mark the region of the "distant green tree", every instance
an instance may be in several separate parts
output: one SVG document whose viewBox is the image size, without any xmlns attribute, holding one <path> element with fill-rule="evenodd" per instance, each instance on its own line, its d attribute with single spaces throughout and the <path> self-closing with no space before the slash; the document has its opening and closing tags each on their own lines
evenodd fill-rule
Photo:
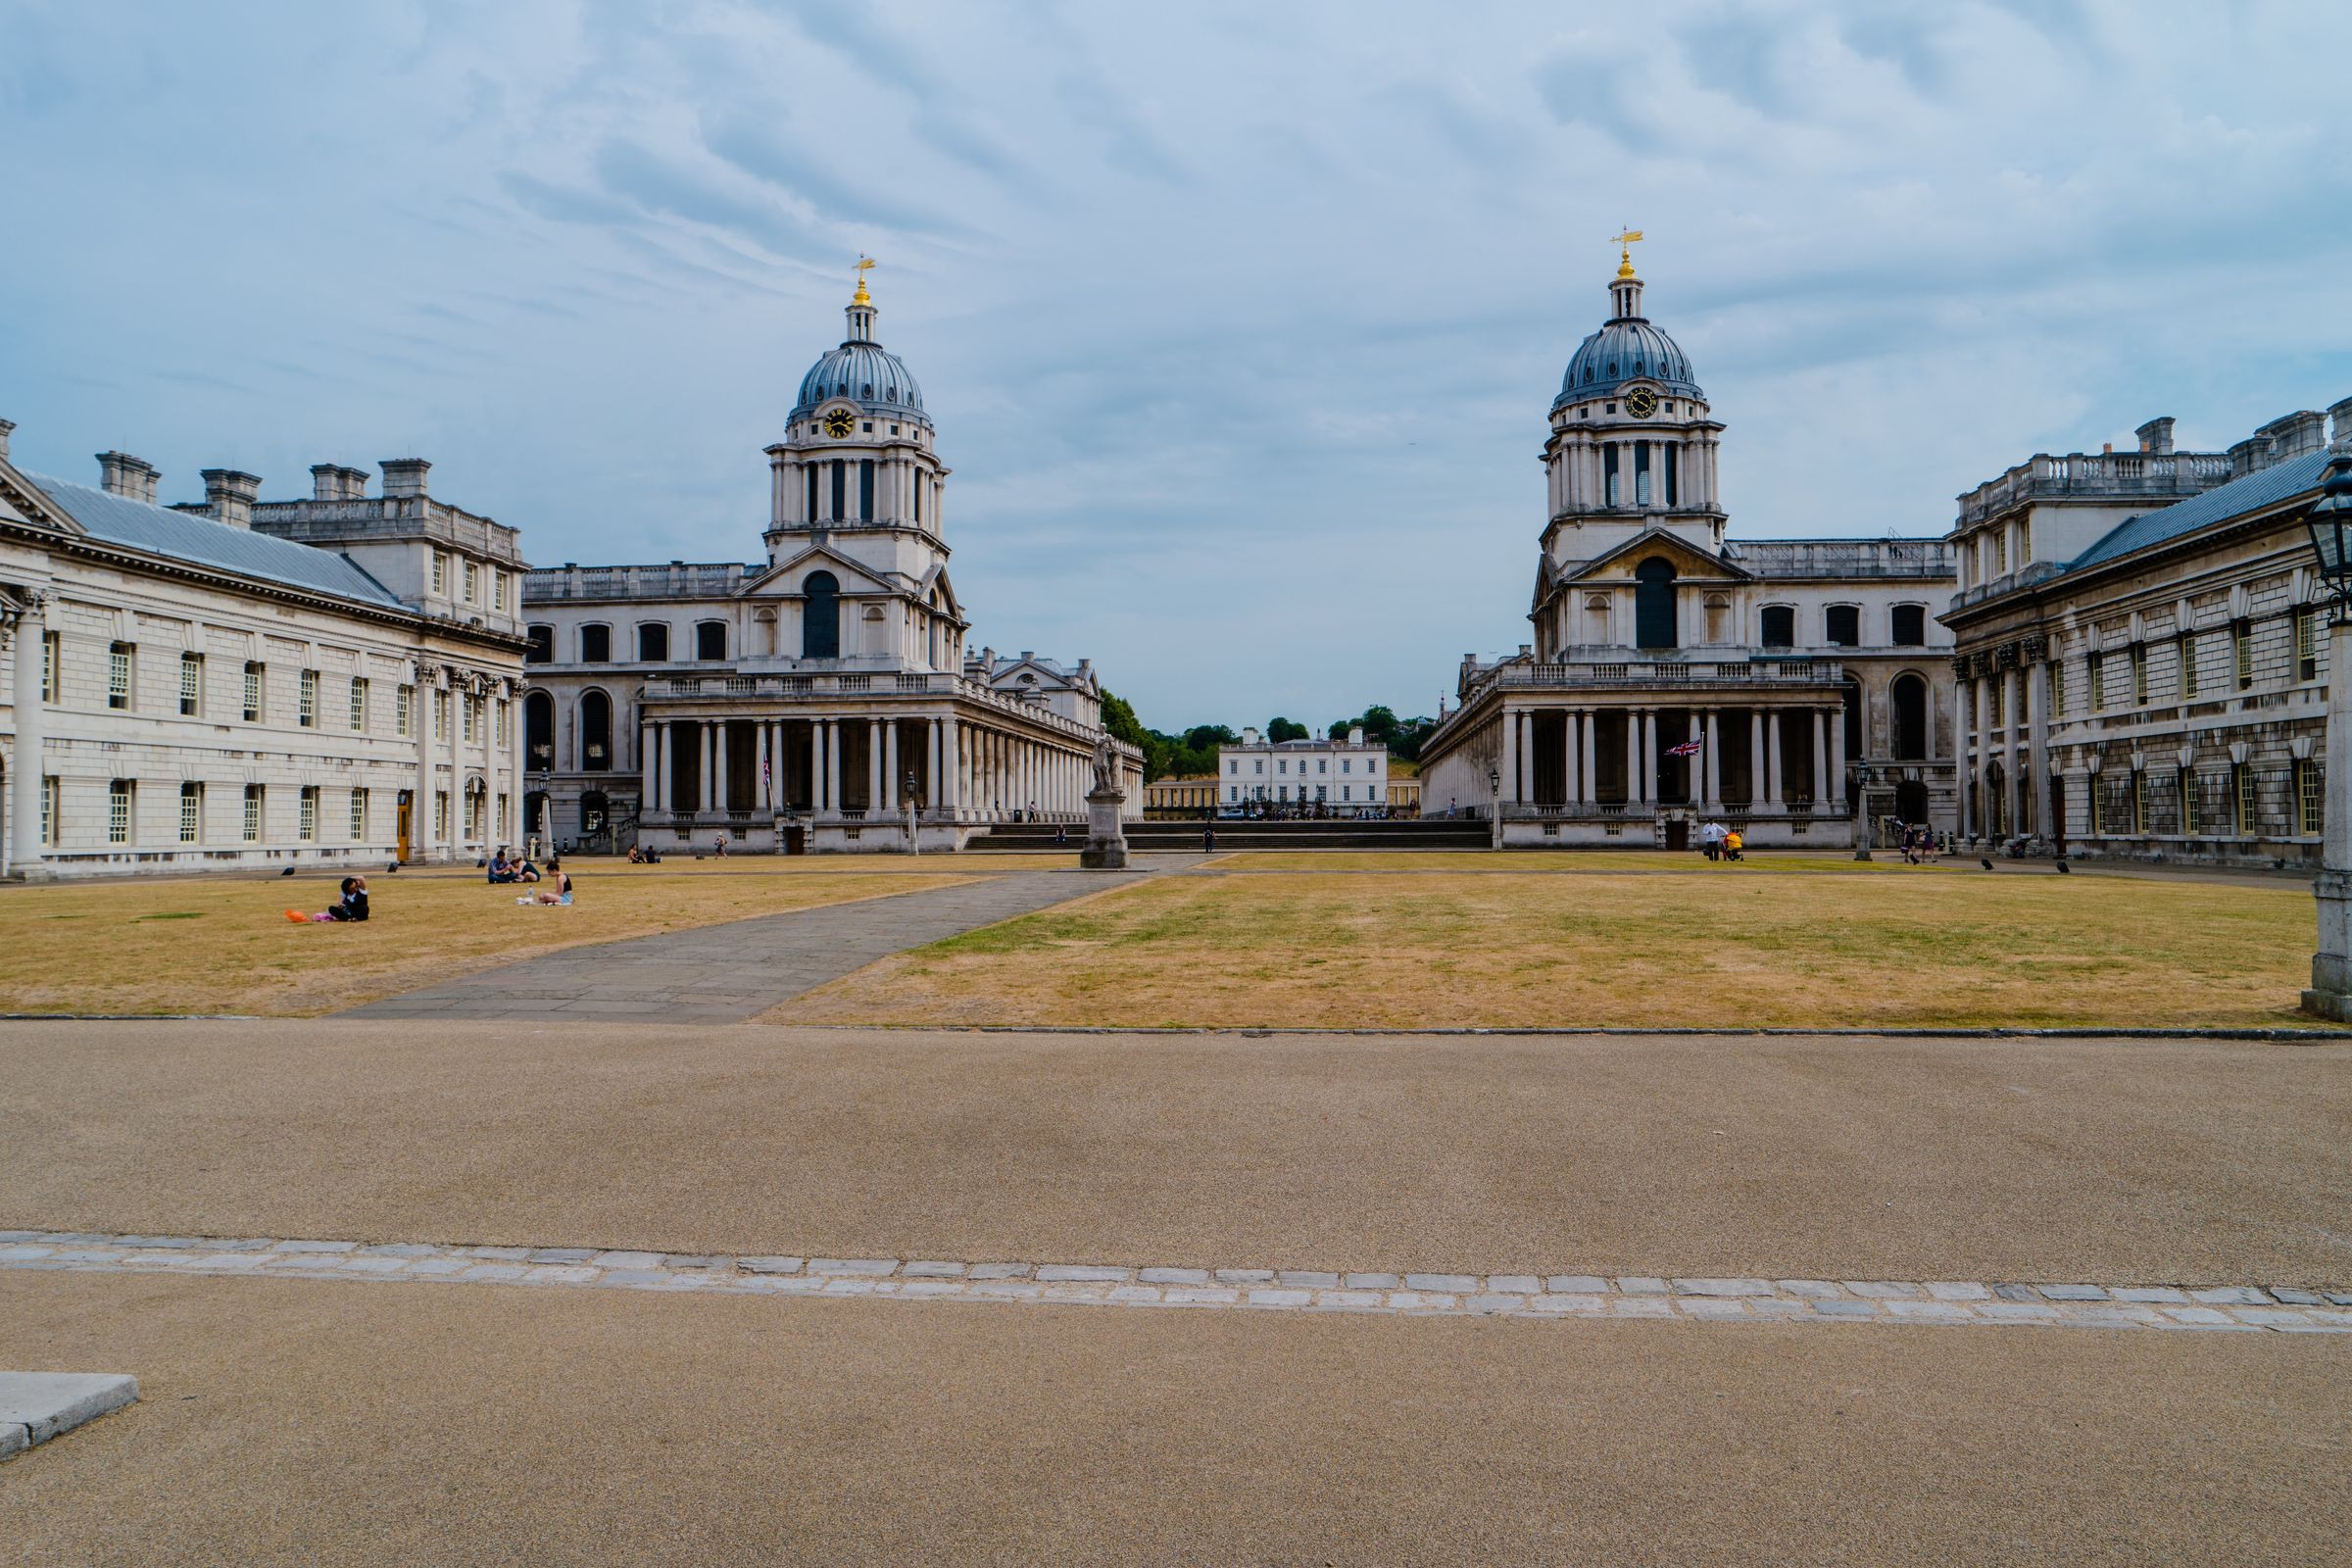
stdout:
<svg viewBox="0 0 2352 1568">
<path fill-rule="evenodd" d="M 1279 743 L 1286 741 L 1310 739 L 1311 733 L 1306 726 L 1282 716 L 1276 716 L 1269 723 L 1268 734 L 1270 742 Z"/>
</svg>

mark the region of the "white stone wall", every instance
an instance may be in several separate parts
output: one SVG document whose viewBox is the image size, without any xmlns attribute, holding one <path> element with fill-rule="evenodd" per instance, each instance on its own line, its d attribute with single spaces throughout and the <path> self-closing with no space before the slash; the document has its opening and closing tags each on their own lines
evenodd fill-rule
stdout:
<svg viewBox="0 0 2352 1568">
<path fill-rule="evenodd" d="M 1260 802 L 1276 806 L 1317 802 L 1341 811 L 1390 806 L 1385 746 L 1326 740 L 1270 744 L 1219 746 L 1218 802 L 1221 808 Z"/>
</svg>

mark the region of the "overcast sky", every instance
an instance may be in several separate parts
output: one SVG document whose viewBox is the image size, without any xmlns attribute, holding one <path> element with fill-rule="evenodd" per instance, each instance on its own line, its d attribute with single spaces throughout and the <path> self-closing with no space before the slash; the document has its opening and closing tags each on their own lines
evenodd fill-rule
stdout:
<svg viewBox="0 0 2352 1568">
<path fill-rule="evenodd" d="M 2218 449 L 2274 416 L 2352 394 L 2345 74 L 2352 8 L 2312 3 L 1437 5 L 526 3 L 126 4 L 0 0 L 0 402 L 22 465 L 88 482 L 105 447 L 158 463 L 167 500 L 198 499 L 205 466 L 262 473 L 265 497 L 307 494 L 309 464 L 426 456 L 436 496 L 520 526 L 533 563 L 758 559 L 766 460 L 807 365 L 840 338 L 853 259 L 873 254 L 881 338 L 912 368 L 953 469 L 946 521 L 976 641 L 1096 662 L 1154 727 L 1434 709 L 1460 657 L 1521 643 L 1544 511 L 1539 453 L 1565 360 L 1604 314 L 1616 227 L 1641 226 L 1649 314 L 1689 351 L 1726 431 L 1721 473 L 1735 537 L 1942 532 L 1957 492 L 2038 451 L 2094 450 L 2158 413 L 2178 416 L 2181 444 Z"/>
</svg>

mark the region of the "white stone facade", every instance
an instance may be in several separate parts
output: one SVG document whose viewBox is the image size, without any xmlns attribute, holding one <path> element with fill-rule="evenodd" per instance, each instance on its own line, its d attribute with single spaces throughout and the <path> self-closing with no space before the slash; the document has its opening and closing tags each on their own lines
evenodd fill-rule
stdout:
<svg viewBox="0 0 2352 1568">
<path fill-rule="evenodd" d="M 331 525 L 306 502 L 261 503 L 251 475 L 208 469 L 208 502 L 172 510 L 155 505 L 156 470 L 119 453 L 104 456 L 99 489 L 34 477 L 12 466 L 0 424 L 0 614 L 7 622 L 5 858 L 9 874 L 27 877 L 287 864 L 367 865 L 473 856 L 515 837 L 521 797 L 518 588 L 522 567 L 513 531 L 426 498 L 421 462 L 403 465 L 416 486 L 409 495 L 366 500 L 359 470 L 331 467 L 343 516 Z M 428 583 L 437 553 L 446 576 L 477 587 L 473 606 L 390 591 L 388 582 Z M 288 538 L 307 529 L 323 549 Z"/>
<path fill-rule="evenodd" d="M 1534 640 L 1491 664 L 1466 655 L 1457 679 L 1458 705 L 1422 748 L 1422 813 L 1500 814 L 1502 843 L 1532 847 L 1683 845 L 1697 815 L 1738 824 L 1752 844 L 1844 844 L 1856 813 L 1950 826 L 1955 820 L 1948 632 L 1934 618 L 1955 580 L 1951 549 L 1936 538 L 1732 541 L 1716 474 L 1721 430 L 1681 348 L 1641 316 L 1642 285 L 1627 264 L 1610 286 L 1613 316 L 1578 349 L 1553 408 L 1544 454 L 1549 502 L 1530 614 Z M 1854 778 L 1864 779 L 1865 801 L 1848 798 Z"/>
<path fill-rule="evenodd" d="M 969 621 L 952 584 L 944 521 L 947 475 L 911 375 L 873 337 L 877 313 L 861 286 L 848 310 L 849 337 L 809 369 L 782 439 L 771 446 L 764 563 L 551 568 L 530 574 L 523 593 L 532 660 L 526 712 L 534 828 L 544 819 L 556 844 L 693 849 L 724 836 L 745 849 L 866 853 L 957 849 L 990 823 L 1022 818 L 1082 823 L 1101 720 L 1101 685 L 1092 665 L 968 648 Z M 1143 814 L 1141 754 L 1116 744 L 1131 817 Z"/>
<path fill-rule="evenodd" d="M 1279 811 L 1312 808 L 1339 817 L 1385 813 L 1392 804 L 1388 778 L 1388 751 L 1384 745 L 1366 740 L 1361 726 L 1351 728 L 1346 739 L 1299 739 L 1268 742 L 1255 727 L 1245 729 L 1242 742 L 1218 747 L 1217 808 L 1227 815 L 1270 808 Z"/>
<path fill-rule="evenodd" d="M 1963 496 L 1951 539 L 1971 568 L 1943 617 L 1956 636 L 1954 705 L 1963 761 L 1962 833 L 1972 841 L 2071 855 L 2262 867 L 2321 864 L 2329 641 L 2305 515 L 2325 466 L 2328 416 L 2289 414 L 2225 453 L 2175 453 L 2169 418 L 2142 426 L 2137 453 L 2036 457 Z M 2338 447 L 2352 444 L 2352 398 L 2331 409 Z"/>
</svg>

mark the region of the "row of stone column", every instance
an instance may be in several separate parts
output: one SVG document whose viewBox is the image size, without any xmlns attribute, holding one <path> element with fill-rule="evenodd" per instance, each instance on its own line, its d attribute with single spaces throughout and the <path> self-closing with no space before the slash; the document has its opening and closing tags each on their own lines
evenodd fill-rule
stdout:
<svg viewBox="0 0 2352 1568">
<path fill-rule="evenodd" d="M 1961 679 L 1955 683 L 1955 746 L 1959 763 L 1960 830 L 1963 836 L 2032 834 L 2039 831 L 2036 818 L 2037 781 L 2045 776 L 2050 681 L 2046 662 L 1994 671 L 1982 679 Z M 1998 785 L 1989 776 L 1991 763 L 2001 763 Z"/>
<path fill-rule="evenodd" d="M 1654 709 L 1610 710 L 1626 713 L 1626 769 L 1630 805 L 1659 801 L 1659 725 L 1663 710 Z M 1564 775 L 1569 805 L 1597 805 L 1596 725 L 1601 710 L 1564 709 Z M 1841 707 L 1812 710 L 1812 775 L 1816 796 L 1841 808 L 1844 799 L 1845 714 Z M 1534 799 L 1536 709 L 1509 709 L 1504 712 L 1500 799 L 1508 805 Z M 1719 760 L 1722 709 L 1690 709 L 1687 741 L 1699 743 L 1699 754 L 1683 761 L 1697 773 L 1685 792 L 1687 799 L 1711 810 L 1724 806 Z M 1751 779 L 1761 759 L 1762 793 L 1753 804 L 1780 807 L 1787 801 L 1781 724 L 1774 720 L 1782 710 L 1748 709 Z"/>
<path fill-rule="evenodd" d="M 918 805 L 927 809 L 1004 817 L 1016 810 L 1081 816 L 1090 776 L 1087 759 L 1003 730 L 961 724 L 953 714 L 912 717 L 822 717 L 807 720 L 753 718 L 753 742 L 782 795 L 786 723 L 809 724 L 808 794 L 815 815 L 837 815 L 847 808 L 844 784 L 845 729 L 867 725 L 865 799 L 871 813 L 896 814 L 907 804 L 907 776 L 917 756 L 901 754 L 902 726 L 918 725 L 922 766 L 913 781 Z M 650 813 L 671 815 L 757 808 L 767 802 L 739 805 L 722 797 L 731 744 L 726 719 L 656 719 L 645 722 L 641 742 L 643 799 Z M 677 746 L 698 747 L 698 799 L 686 803 L 672 799 Z"/>
</svg>

